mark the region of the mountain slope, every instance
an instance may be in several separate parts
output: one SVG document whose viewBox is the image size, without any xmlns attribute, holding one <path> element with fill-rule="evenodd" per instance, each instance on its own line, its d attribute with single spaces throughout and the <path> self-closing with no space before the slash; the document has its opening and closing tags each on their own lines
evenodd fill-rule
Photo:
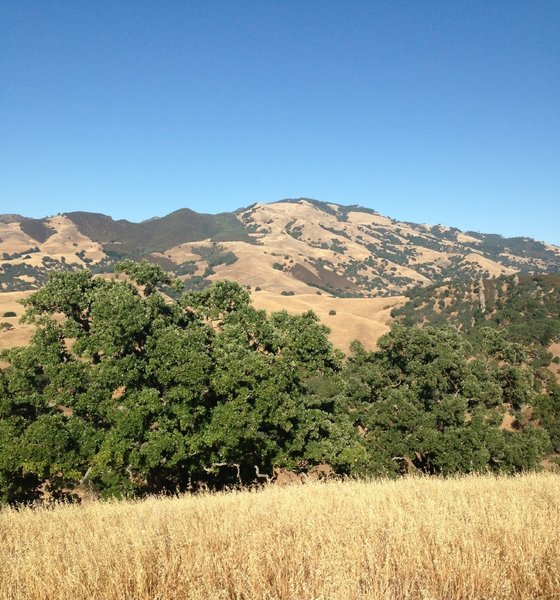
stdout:
<svg viewBox="0 0 560 600">
<path fill-rule="evenodd" d="M 533 366 L 548 366 L 557 376 L 560 357 L 560 275 L 536 275 L 518 275 L 465 282 L 450 282 L 412 290 L 406 294 L 406 301 L 392 308 L 391 316 L 409 326 L 422 325 L 453 327 L 464 333 L 477 344 L 483 327 L 500 330 L 507 340 L 521 344 L 525 349 Z"/>
<path fill-rule="evenodd" d="M 0 291 L 17 291 L 41 287 L 50 269 L 70 269 L 88 266 L 98 272 L 110 272 L 114 263 L 124 257 L 147 258 L 182 277 L 190 287 L 203 286 L 215 279 L 232 278 L 245 285 L 279 294 L 306 294 L 320 292 L 339 297 L 364 297 L 397 296 L 417 287 L 448 281 L 462 281 L 526 272 L 560 272 L 560 248 L 526 238 L 505 238 L 498 235 L 465 232 L 452 228 L 400 222 L 359 206 L 344 206 L 305 199 L 253 205 L 233 213 L 210 215 L 182 209 L 163 217 L 135 223 L 94 213 L 74 212 L 43 219 L 27 219 L 18 215 L 0 215 Z"/>
</svg>

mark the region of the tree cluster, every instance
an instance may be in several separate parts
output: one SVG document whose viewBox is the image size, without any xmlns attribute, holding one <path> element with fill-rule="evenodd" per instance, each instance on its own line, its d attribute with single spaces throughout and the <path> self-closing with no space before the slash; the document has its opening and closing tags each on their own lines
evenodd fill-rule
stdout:
<svg viewBox="0 0 560 600">
<path fill-rule="evenodd" d="M 255 482 L 257 473 L 271 473 L 274 466 L 293 468 L 328 462 L 337 472 L 359 476 L 392 476 L 412 470 L 447 474 L 480 470 L 511 472 L 536 467 L 551 445 L 547 431 L 522 422 L 514 433 L 500 428 L 505 410 L 517 411 L 539 399 L 544 420 L 557 437 L 560 393 L 549 394 L 525 365 L 522 347 L 505 341 L 495 329 L 486 331 L 481 350 L 475 351 L 460 333 L 445 329 L 396 327 L 380 340 L 377 352 L 367 352 L 356 342 L 348 358 L 330 345 L 326 329 L 312 312 L 295 316 L 282 312 L 268 314 L 252 307 L 248 292 L 234 282 L 221 281 L 202 291 L 184 293 L 173 300 L 159 290 L 179 287 L 157 264 L 125 262 L 115 268 L 125 279 L 103 279 L 85 271 L 52 273 L 47 284 L 27 300 L 25 319 L 37 326 L 30 346 L 3 351 L 0 360 L 0 502 L 27 502 L 43 495 L 70 496 L 86 488 L 103 497 L 184 491 L 204 483 L 214 487 Z"/>
<path fill-rule="evenodd" d="M 551 343 L 560 340 L 560 276 L 536 274 L 520 276 L 502 276 L 495 279 L 490 279 L 449 282 L 411 290 L 407 294 L 409 300 L 403 305 L 393 309 L 392 316 L 407 325 L 427 324 L 440 327 L 453 327 L 465 334 L 476 347 L 480 330 L 490 327 L 500 330 L 508 341 L 520 343 L 527 349 L 530 362 L 535 366 L 548 366 L 553 358 L 548 349 Z M 479 300 L 481 293 L 485 299 L 485 311 L 481 308 Z"/>
</svg>

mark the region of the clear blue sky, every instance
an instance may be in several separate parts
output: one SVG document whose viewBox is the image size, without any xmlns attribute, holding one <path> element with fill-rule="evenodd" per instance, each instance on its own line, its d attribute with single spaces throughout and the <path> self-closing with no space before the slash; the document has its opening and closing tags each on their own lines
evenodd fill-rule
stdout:
<svg viewBox="0 0 560 600">
<path fill-rule="evenodd" d="M 203 212 L 227 211 L 256 202 L 303 196 L 339 203 L 359 203 L 401 220 L 437 223 L 506 235 L 527 235 L 560 245 L 560 0 L 429 1 L 206 1 L 14 1 L 1 3 L 0 20 L 0 211 L 38 217 L 76 209 L 103 212 L 117 218 L 140 220 L 184 207 Z"/>
</svg>

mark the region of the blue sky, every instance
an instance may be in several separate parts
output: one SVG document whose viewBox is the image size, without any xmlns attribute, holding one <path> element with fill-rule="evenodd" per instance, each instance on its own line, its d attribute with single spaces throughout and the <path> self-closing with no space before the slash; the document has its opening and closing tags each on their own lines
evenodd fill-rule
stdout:
<svg viewBox="0 0 560 600">
<path fill-rule="evenodd" d="M 72 2 L 21 0 L 3 3 L 0 12 L 0 210 L 37 217 L 73 210 L 96 211 L 136 221 L 184 207 L 213 213 L 288 197 L 309 197 L 346 204 L 359 203 L 401 220 L 436 223 L 511 236 L 523 234 L 560 245 L 560 2 L 556 0 L 470 2 L 340 1 L 116 1 Z"/>
</svg>

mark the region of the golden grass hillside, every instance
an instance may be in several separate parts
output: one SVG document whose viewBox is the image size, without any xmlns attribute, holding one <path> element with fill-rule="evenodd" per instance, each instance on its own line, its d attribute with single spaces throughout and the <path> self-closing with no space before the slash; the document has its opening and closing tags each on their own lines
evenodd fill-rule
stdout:
<svg viewBox="0 0 560 600">
<path fill-rule="evenodd" d="M 448 480 L 423 478 L 370 482 L 340 482 L 283 488 L 271 486 L 262 490 L 128 502 L 100 503 L 46 508 L 0 511 L 0 598 L 33 600 L 214 599 L 296 599 L 519 600 L 559 598 L 560 587 L 560 477 L 552 474 L 532 474 L 511 478 L 476 476 Z"/>
<path fill-rule="evenodd" d="M 252 300 L 256 308 L 271 311 L 286 310 L 293 314 L 313 310 L 331 331 L 329 338 L 336 347 L 346 351 L 354 339 L 360 340 L 365 347 L 373 350 L 379 337 L 389 330 L 391 319 L 390 313 L 392 308 L 405 302 L 402 296 L 387 298 L 338 298 L 327 295 L 317 295 L 316 293 L 288 296 L 264 291 L 252 293 Z M 29 344 L 33 331 L 33 326 L 20 324 L 19 320 L 25 309 L 18 301 L 29 296 L 33 292 L 0 292 L 0 322 L 8 322 L 14 328 L 8 331 L 0 331 L 0 349 Z M 1 316 L 7 311 L 16 312 L 16 317 L 5 318 Z M 333 309 L 336 314 L 328 314 Z"/>
<path fill-rule="evenodd" d="M 0 349 L 26 345 L 29 343 L 33 332 L 33 326 L 21 324 L 19 321 L 25 309 L 18 301 L 29 296 L 31 292 L 2 292 L 0 295 L 0 322 L 7 323 L 13 327 L 7 331 L 0 331 Z M 16 313 L 16 316 L 5 317 L 4 313 Z"/>
<path fill-rule="evenodd" d="M 269 312 L 285 310 L 293 314 L 297 314 L 311 310 L 317 314 L 323 324 L 327 326 L 330 330 L 329 338 L 335 347 L 347 352 L 352 341 L 357 339 L 368 349 L 375 350 L 377 339 L 389 331 L 391 320 L 391 308 L 404 304 L 404 297 L 400 296 L 388 298 L 337 298 L 329 295 L 305 294 L 290 296 L 284 296 L 263 290 L 252 294 L 252 300 L 255 307 Z"/>
</svg>

